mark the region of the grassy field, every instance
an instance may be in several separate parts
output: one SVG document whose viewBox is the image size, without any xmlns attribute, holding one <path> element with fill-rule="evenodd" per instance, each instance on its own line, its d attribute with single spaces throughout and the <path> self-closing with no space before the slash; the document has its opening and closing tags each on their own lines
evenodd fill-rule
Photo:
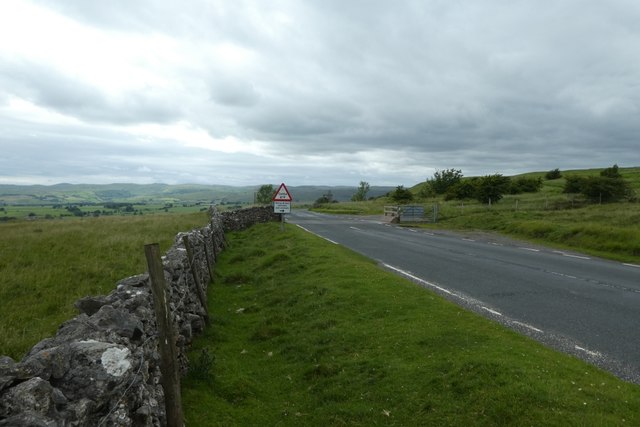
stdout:
<svg viewBox="0 0 640 427">
<path fill-rule="evenodd" d="M 498 203 L 488 206 L 475 201 L 446 201 L 442 198 L 416 199 L 416 204 L 422 204 L 429 213 L 436 202 L 439 207 L 438 223 L 425 227 L 463 230 L 478 230 L 495 231 L 512 236 L 558 247 L 571 249 L 626 262 L 640 262 L 640 202 L 629 202 L 598 204 L 589 204 L 577 197 L 562 193 L 566 178 L 556 180 L 544 181 L 540 192 L 506 196 Z M 385 205 L 395 204 L 386 198 L 371 201 L 327 204 L 314 211 L 363 215 L 381 215 Z M 619 171 L 640 198 L 640 168 L 623 168 Z M 598 176 L 600 170 L 563 171 L 564 176 Z M 543 177 L 543 172 L 521 175 L 528 177 Z M 413 186 L 412 191 L 417 195 L 424 183 Z"/>
<path fill-rule="evenodd" d="M 78 209 L 82 212 L 84 216 L 126 216 L 166 214 L 180 214 L 198 212 L 207 210 L 209 205 L 195 204 L 175 204 L 171 203 L 163 204 L 146 204 L 131 204 L 129 209 L 123 206 L 118 209 L 113 208 L 103 204 L 89 205 L 76 205 Z M 58 205 L 8 205 L 0 207 L 0 223 L 5 219 L 55 219 L 72 217 L 77 216 L 65 207 Z"/>
<path fill-rule="evenodd" d="M 370 260 L 290 226 L 282 233 L 277 224 L 267 224 L 229 235 L 231 247 L 221 254 L 209 296 L 212 324 L 196 342 L 191 353 L 192 371 L 182 384 L 187 426 L 301 425 L 310 426 L 341 425 L 480 425 L 611 426 L 640 425 L 640 389 L 567 355 L 560 354 L 474 314 L 467 312 L 413 283 L 381 270 Z"/>
<path fill-rule="evenodd" d="M 61 323 L 77 314 L 73 304 L 79 298 L 88 295 L 104 295 L 113 290 L 117 281 L 126 277 L 146 271 L 143 244 L 159 242 L 163 251 L 169 248 L 177 232 L 203 226 L 207 221 L 207 213 L 193 213 L 187 214 L 101 217 L 97 218 L 76 218 L 0 223 L 0 354 L 19 359 L 33 345 L 45 337 L 53 335 Z"/>
</svg>

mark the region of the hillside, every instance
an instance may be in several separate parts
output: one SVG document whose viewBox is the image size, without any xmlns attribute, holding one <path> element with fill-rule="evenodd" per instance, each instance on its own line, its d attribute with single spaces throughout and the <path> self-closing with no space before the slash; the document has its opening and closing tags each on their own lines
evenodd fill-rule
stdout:
<svg viewBox="0 0 640 427">
<path fill-rule="evenodd" d="M 554 189 L 556 193 L 561 193 L 567 176 L 578 176 L 582 177 L 591 176 L 599 176 L 600 172 L 606 168 L 598 169 L 587 169 L 565 170 L 561 170 L 562 178 L 549 181 L 545 180 L 545 176 L 548 171 L 529 172 L 517 175 L 511 176 L 512 179 L 525 178 L 540 178 L 544 180 L 543 185 L 543 191 L 551 189 Z M 619 171 L 623 178 L 628 181 L 631 186 L 636 192 L 640 192 L 640 167 L 620 167 Z M 429 181 L 424 181 L 413 186 L 409 190 L 417 194 Z M 462 179 L 470 179 L 475 177 L 465 177 Z"/>
<path fill-rule="evenodd" d="M 598 176 L 603 169 L 561 171 L 563 178 L 551 180 L 544 179 L 545 172 L 534 172 L 511 177 L 516 179 L 522 177 L 543 178 L 540 191 L 517 194 L 507 194 L 498 202 L 488 205 L 472 198 L 461 200 L 447 200 L 441 195 L 425 194 L 422 190 L 429 182 L 422 182 L 410 188 L 414 197 L 413 204 L 419 204 L 425 207 L 425 212 L 431 213 L 437 205 L 437 224 L 431 223 L 432 217 L 426 222 L 415 226 L 455 230 L 499 232 L 510 236 L 560 248 L 574 250 L 594 255 L 636 264 L 640 261 L 640 202 L 640 167 L 618 169 L 635 194 L 632 198 L 613 203 L 600 203 L 575 194 L 567 194 L 563 192 L 567 176 Z M 385 205 L 396 204 L 390 197 L 384 197 L 372 201 L 325 204 L 313 209 L 320 212 L 345 214 L 382 215 Z"/>
<path fill-rule="evenodd" d="M 37 206 L 48 205 L 89 204 L 99 204 L 107 202 L 130 203 L 193 203 L 198 202 L 226 204 L 237 204 L 252 203 L 259 185 L 238 187 L 234 186 L 185 184 L 181 185 L 153 184 L 133 184 L 119 183 L 102 185 L 72 184 L 63 183 L 49 186 L 39 185 L 0 185 L 0 205 L 30 205 Z M 349 200 L 356 191 L 357 187 L 341 186 L 337 187 L 325 186 L 288 186 L 290 191 L 294 197 L 295 202 L 302 203 L 312 202 L 330 190 L 335 200 L 342 201 Z M 373 197 L 385 194 L 393 187 L 371 187 L 369 195 Z"/>
</svg>

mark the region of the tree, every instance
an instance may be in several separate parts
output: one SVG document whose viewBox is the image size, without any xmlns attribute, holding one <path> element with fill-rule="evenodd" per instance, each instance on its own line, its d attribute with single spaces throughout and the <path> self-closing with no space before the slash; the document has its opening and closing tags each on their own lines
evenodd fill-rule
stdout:
<svg viewBox="0 0 640 427">
<path fill-rule="evenodd" d="M 538 192 L 542 185 L 542 178 L 530 178 L 522 177 L 512 181 L 509 190 L 509 194 L 517 194 L 531 192 Z"/>
<path fill-rule="evenodd" d="M 313 207 L 319 207 L 324 204 L 333 203 L 337 203 L 337 201 L 333 199 L 333 195 L 330 189 L 329 191 L 328 189 L 327 193 L 323 194 L 323 195 L 314 201 Z"/>
<path fill-rule="evenodd" d="M 617 164 L 614 164 L 612 167 L 604 169 L 600 174 L 601 177 L 614 178 L 622 178 L 622 176 L 619 172 L 619 168 Z"/>
<path fill-rule="evenodd" d="M 261 186 L 256 194 L 256 201 L 258 204 L 267 205 L 271 203 L 275 191 L 272 184 L 266 184 Z"/>
<path fill-rule="evenodd" d="M 366 196 L 369 191 L 370 187 L 369 183 L 361 180 L 358 188 L 356 192 L 352 197 L 351 200 L 354 201 L 362 201 L 366 200 Z"/>
<path fill-rule="evenodd" d="M 570 194 L 574 194 L 581 193 L 585 179 L 584 177 L 576 176 L 567 176 L 563 190 L 564 193 Z"/>
<path fill-rule="evenodd" d="M 586 177 L 572 176 L 567 177 L 563 192 L 573 194 L 581 194 L 593 202 L 611 202 L 626 198 L 633 196 L 633 192 L 627 181 L 624 180 L 619 173 L 617 165 L 603 170 L 599 176 L 590 176 Z"/>
<path fill-rule="evenodd" d="M 585 179 L 581 190 L 582 194 L 592 201 L 605 202 L 612 202 L 631 196 L 631 191 L 627 182 L 621 178 L 613 178 L 605 176 L 598 177 L 589 177 Z"/>
<path fill-rule="evenodd" d="M 428 181 L 431 186 L 436 194 L 445 194 L 450 187 L 456 184 L 460 181 L 463 176 L 461 170 L 457 170 L 452 168 L 453 169 L 449 169 L 441 171 L 436 171 L 434 174 L 433 179 L 429 180 Z"/>
<path fill-rule="evenodd" d="M 509 177 L 505 177 L 500 174 L 495 174 L 493 175 L 489 175 L 479 178 L 476 185 L 476 193 L 475 195 L 477 200 L 483 203 L 497 203 L 509 189 L 511 181 Z"/>
<path fill-rule="evenodd" d="M 418 192 L 418 196 L 421 198 L 425 199 L 434 197 L 436 194 L 429 182 L 428 182 L 421 186 L 421 187 Z"/>
<path fill-rule="evenodd" d="M 559 169 L 557 168 L 546 173 L 545 178 L 547 180 L 553 180 L 558 179 L 562 177 L 562 175 Z"/>
<path fill-rule="evenodd" d="M 389 195 L 393 201 L 400 203 L 405 203 L 409 202 L 413 200 L 413 195 L 409 189 L 404 188 L 404 186 L 400 185 L 393 191 Z"/>
<path fill-rule="evenodd" d="M 474 178 L 462 181 L 461 181 L 451 187 L 450 186 L 445 195 L 445 200 L 453 200 L 451 199 L 461 200 L 470 199 L 474 197 L 476 192 L 476 186 L 477 178 Z"/>
</svg>

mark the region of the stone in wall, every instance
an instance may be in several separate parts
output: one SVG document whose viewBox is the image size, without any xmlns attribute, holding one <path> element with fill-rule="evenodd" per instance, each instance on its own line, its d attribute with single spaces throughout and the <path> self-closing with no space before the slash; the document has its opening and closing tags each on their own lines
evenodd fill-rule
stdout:
<svg viewBox="0 0 640 427">
<path fill-rule="evenodd" d="M 280 218 L 279 214 L 274 214 L 272 206 L 266 206 L 262 207 L 256 207 L 229 212 L 222 213 L 222 221 L 225 231 L 232 231 L 243 230 L 254 224 L 274 221 L 278 221 Z"/>
</svg>

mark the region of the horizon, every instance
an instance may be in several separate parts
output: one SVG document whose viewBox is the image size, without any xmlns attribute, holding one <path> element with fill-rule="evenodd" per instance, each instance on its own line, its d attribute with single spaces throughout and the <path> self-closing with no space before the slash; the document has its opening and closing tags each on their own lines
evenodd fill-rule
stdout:
<svg viewBox="0 0 640 427">
<path fill-rule="evenodd" d="M 258 188 L 262 185 L 270 185 L 279 186 L 277 182 L 254 184 L 248 184 L 238 185 L 215 183 L 207 183 L 185 182 L 172 184 L 172 183 L 155 182 L 149 183 L 123 182 L 94 183 L 84 182 L 59 182 L 51 184 L 19 184 L 4 182 L 0 181 L 0 186 L 4 185 L 9 186 L 36 186 L 49 187 L 65 185 L 109 186 L 118 185 L 127 185 L 150 186 L 154 185 L 173 186 L 213 186 L 243 188 Z M 617 163 L 600 167 L 588 168 L 564 169 L 558 168 L 562 173 L 590 171 L 591 170 L 595 171 L 607 168 L 616 165 L 622 170 L 640 168 L 640 166 L 621 166 Z M 296 184 L 284 183 L 289 187 L 342 187 L 357 188 L 360 181 L 358 183 L 348 184 Z M 400 184 L 394 185 L 372 183 L 367 181 L 372 187 L 396 187 L 399 185 L 409 188 L 427 181 L 431 177 L 426 177 L 426 179 L 409 185 Z M 552 168 L 547 170 L 540 170 L 523 172 L 511 175 L 508 175 L 497 172 L 495 173 L 510 177 L 522 175 L 545 173 L 556 168 Z M 480 177 L 484 175 L 467 175 L 462 171 L 463 177 L 468 178 Z"/>
</svg>

